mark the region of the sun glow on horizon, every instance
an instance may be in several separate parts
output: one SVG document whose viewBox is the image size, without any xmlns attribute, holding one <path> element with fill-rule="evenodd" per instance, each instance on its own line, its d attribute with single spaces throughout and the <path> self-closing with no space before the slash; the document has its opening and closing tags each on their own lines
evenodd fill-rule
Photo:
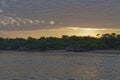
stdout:
<svg viewBox="0 0 120 80">
<path fill-rule="evenodd" d="M 68 27 L 69 29 L 78 30 L 85 30 L 92 31 L 90 30 L 95 31 L 99 30 L 101 31 L 104 30 L 102 31 L 107 30 L 120 30 L 120 29 L 113 29 L 101 28 L 86 28 L 74 27 Z"/>
<path fill-rule="evenodd" d="M 30 37 L 39 38 L 43 36 L 48 37 L 52 36 L 53 37 L 61 37 L 63 35 L 74 36 L 72 35 L 81 36 L 89 36 L 98 37 L 95 35 L 100 34 L 111 33 L 115 33 L 120 34 L 120 29 L 104 29 L 106 28 L 103 29 L 99 28 L 101 29 L 97 28 L 87 28 L 73 27 L 61 27 L 59 28 L 46 29 L 42 29 L 27 31 L 0 31 L 0 35 L 1 33 L 0 37 L 9 38 L 17 38 L 15 37 L 25 38 Z"/>
</svg>

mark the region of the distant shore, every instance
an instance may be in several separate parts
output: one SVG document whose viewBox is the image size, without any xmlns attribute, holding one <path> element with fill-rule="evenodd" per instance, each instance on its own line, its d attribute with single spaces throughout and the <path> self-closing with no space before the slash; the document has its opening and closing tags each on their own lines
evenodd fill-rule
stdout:
<svg viewBox="0 0 120 80">
<path fill-rule="evenodd" d="M 104 54 L 120 54 L 120 50 L 94 50 L 90 51 L 78 52 L 72 52 L 74 51 L 69 52 L 65 50 L 48 50 L 44 51 L 32 50 L 0 50 L 0 52 L 21 52 L 19 53 L 23 52 L 27 52 L 30 53 L 28 52 L 32 53 L 33 52 L 40 53 L 44 54 L 42 53 L 47 53 L 51 54 L 49 53 L 54 54 L 60 54 L 58 53 L 63 54 L 77 54 L 90 53 Z"/>
<path fill-rule="evenodd" d="M 89 51 L 89 52 L 93 53 L 97 53 L 110 54 L 120 54 L 120 50 L 92 50 L 94 51 Z"/>
</svg>

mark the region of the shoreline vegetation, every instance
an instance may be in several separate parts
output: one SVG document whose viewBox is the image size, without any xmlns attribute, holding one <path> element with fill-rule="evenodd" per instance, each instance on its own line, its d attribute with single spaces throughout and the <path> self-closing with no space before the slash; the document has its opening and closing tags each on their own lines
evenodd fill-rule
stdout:
<svg viewBox="0 0 120 80">
<path fill-rule="evenodd" d="M 86 54 L 107 54 L 116 55 L 120 55 L 120 50 L 94 50 L 90 51 L 76 52 L 72 52 L 74 51 L 69 52 L 65 50 L 47 50 L 43 52 L 39 51 L 35 51 L 34 49 L 34 51 L 30 51 L 18 50 L 0 50 L 0 53 L 6 53 L 4 54 L 8 53 L 17 54 L 15 53 L 20 54 L 34 54 L 32 53 L 37 54 L 49 56 L 51 55 L 52 56 L 57 56 L 62 55 L 60 56 L 64 55 L 68 56 L 71 55 L 69 56 L 73 55 Z"/>
<path fill-rule="evenodd" d="M 9 38 L 0 38 L 0 50 L 4 50 L 17 51 L 37 51 L 42 52 L 50 50 L 63 50 L 75 52 L 79 52 L 99 50 L 118 50 L 119 52 L 120 48 L 120 35 L 115 33 L 110 33 L 112 34 L 104 34 L 100 36 L 100 34 L 98 34 L 96 35 L 100 38 L 98 38 L 87 36 L 71 36 L 63 35 L 62 38 L 52 37 L 42 37 L 38 39 L 30 37 L 26 38 L 28 39 L 18 38 L 13 39 Z"/>
</svg>

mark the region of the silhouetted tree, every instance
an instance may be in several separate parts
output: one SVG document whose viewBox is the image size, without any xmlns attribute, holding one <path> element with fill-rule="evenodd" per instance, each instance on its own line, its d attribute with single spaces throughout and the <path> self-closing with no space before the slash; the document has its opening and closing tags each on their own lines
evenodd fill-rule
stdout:
<svg viewBox="0 0 120 80">
<path fill-rule="evenodd" d="M 13 39 L 7 38 L 0 38 L 0 50 L 38 50 L 42 51 L 47 50 L 51 50 L 66 49 L 66 47 L 78 48 L 85 49 L 89 49 L 93 50 L 98 49 L 120 49 L 120 35 L 113 33 L 109 34 L 104 34 L 100 37 L 98 38 L 87 36 L 71 36 L 63 35 L 62 38 L 52 37 L 42 37 L 38 39 L 30 37 L 26 38 L 28 39 L 17 38 Z"/>
</svg>

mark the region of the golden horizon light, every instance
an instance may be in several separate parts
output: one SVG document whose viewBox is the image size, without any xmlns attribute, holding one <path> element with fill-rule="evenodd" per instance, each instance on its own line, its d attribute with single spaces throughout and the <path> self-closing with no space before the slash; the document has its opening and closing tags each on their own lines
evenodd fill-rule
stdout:
<svg viewBox="0 0 120 80">
<path fill-rule="evenodd" d="M 73 27 L 60 27 L 62 28 L 58 28 L 46 29 L 39 29 L 41 30 L 37 29 L 39 30 L 24 31 L 0 31 L 0 35 L 1 33 L 0 37 L 9 38 L 17 38 L 15 37 L 21 38 L 25 38 L 30 37 L 39 38 L 43 36 L 48 37 L 52 37 L 50 36 L 55 37 L 61 37 L 63 35 L 74 36 L 72 35 L 81 36 L 87 36 L 98 37 L 95 35 L 100 34 L 111 33 L 115 33 L 120 34 L 120 29 L 109 29 L 103 28 L 105 29 L 101 28 L 100 29 L 98 28 L 87 28 Z"/>
</svg>

